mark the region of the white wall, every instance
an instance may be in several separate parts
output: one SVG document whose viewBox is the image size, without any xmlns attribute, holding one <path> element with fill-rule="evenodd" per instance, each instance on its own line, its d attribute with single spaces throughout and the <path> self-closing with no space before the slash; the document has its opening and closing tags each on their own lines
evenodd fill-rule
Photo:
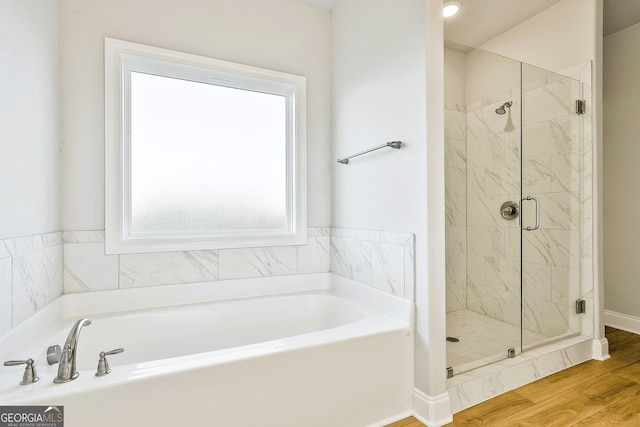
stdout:
<svg viewBox="0 0 640 427">
<path fill-rule="evenodd" d="M 608 36 L 604 40 L 604 188 L 605 222 L 604 248 L 606 309 L 617 313 L 640 318 L 640 308 L 637 303 L 640 299 L 640 262 L 640 249 L 638 243 L 640 232 L 640 203 L 637 198 L 637 183 L 640 179 L 640 169 L 637 164 L 640 156 L 638 109 L 638 99 L 640 95 L 640 82 L 638 78 L 640 71 L 640 23 Z"/>
<path fill-rule="evenodd" d="M 414 232 L 420 221 L 416 220 L 425 209 L 424 197 L 425 173 L 425 103 L 424 11 L 420 1 L 410 0 L 402 7 L 387 1 L 354 1 L 340 1 L 332 14 L 333 40 L 332 116 L 333 138 L 332 162 L 333 180 L 332 195 L 333 199 L 332 222 L 333 227 Z M 405 144 L 401 150 L 384 149 L 352 160 L 349 165 L 339 164 L 334 160 L 394 140 L 401 140 Z"/>
<path fill-rule="evenodd" d="M 62 134 L 64 142 L 62 184 L 63 230 L 104 230 L 104 118 L 103 37 L 110 37 L 306 76 L 307 80 L 308 172 L 308 223 L 310 227 L 330 226 L 330 172 L 329 168 L 330 98 L 330 13 L 286 0 L 191 0 L 182 2 L 145 0 L 60 0 L 60 56 L 62 100 Z"/>
<path fill-rule="evenodd" d="M 465 55 L 466 78 L 465 82 L 466 106 L 477 108 L 479 104 L 485 105 L 495 103 L 499 105 L 508 100 L 514 101 L 514 90 L 520 87 L 520 62 L 513 59 L 498 55 L 479 49 L 474 49 Z M 518 111 L 519 106 L 512 107 L 513 112 Z"/>
<path fill-rule="evenodd" d="M 445 362 L 444 182 L 444 120 L 443 49 L 441 3 L 418 0 L 395 2 L 386 0 L 342 0 L 332 11 L 332 226 L 342 228 L 412 232 L 416 237 L 416 284 L 415 393 L 414 408 L 424 419 L 441 422 L 450 416 L 446 395 Z M 353 159 L 349 165 L 339 164 L 334 160 L 393 140 L 401 140 L 404 144 L 401 150 L 384 149 Z"/>
<path fill-rule="evenodd" d="M 466 87 L 465 54 L 445 47 L 444 52 L 444 68 L 445 76 L 444 87 L 445 103 L 448 107 L 450 105 L 467 106 Z"/>
<path fill-rule="evenodd" d="M 31 0 L 3 0 L 0 4 L 0 104 L 0 202 L 0 239 L 56 231 L 60 229 L 58 194 L 59 182 L 59 85 L 58 62 L 58 9 L 56 1 Z"/>
<path fill-rule="evenodd" d="M 0 0 L 0 206 L 0 319 L 0 334 L 7 332 L 60 295 L 62 291 L 62 254 L 59 205 L 59 156 L 60 147 L 59 114 L 58 2 L 49 0 Z"/>
</svg>

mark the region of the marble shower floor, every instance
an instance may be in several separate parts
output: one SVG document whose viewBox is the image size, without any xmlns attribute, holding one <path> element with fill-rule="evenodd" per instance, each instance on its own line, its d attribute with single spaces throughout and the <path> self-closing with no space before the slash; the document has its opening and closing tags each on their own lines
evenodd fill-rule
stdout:
<svg viewBox="0 0 640 427">
<path fill-rule="evenodd" d="M 515 348 L 519 353 L 520 345 L 520 328 L 486 316 L 470 310 L 458 310 L 447 314 L 447 336 L 452 336 L 461 340 L 457 343 L 447 342 L 447 366 L 452 367 L 455 375 L 506 358 L 508 349 Z M 548 341 L 547 336 L 524 330 L 524 343 L 536 343 Z"/>
</svg>

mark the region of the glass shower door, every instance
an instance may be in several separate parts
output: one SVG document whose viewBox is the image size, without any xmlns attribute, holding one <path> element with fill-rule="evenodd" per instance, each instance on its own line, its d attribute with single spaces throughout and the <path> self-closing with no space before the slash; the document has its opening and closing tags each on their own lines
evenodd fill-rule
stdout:
<svg viewBox="0 0 640 427">
<path fill-rule="evenodd" d="M 465 54 L 465 66 L 464 105 L 447 105 L 445 122 L 447 151 L 445 184 L 447 213 L 446 235 L 447 279 L 447 359 L 454 375 L 516 355 L 521 349 L 520 233 L 517 218 L 505 219 L 500 212 L 503 202 L 511 202 L 517 207 L 520 200 L 520 155 L 521 67 L 518 61 L 475 48 Z"/>
<path fill-rule="evenodd" d="M 576 113 L 576 101 L 581 99 L 581 85 L 579 81 L 529 65 L 522 64 L 522 115 L 523 119 L 521 156 L 522 186 L 520 225 L 521 240 L 522 308 L 522 348 L 526 349 L 580 332 L 580 322 L 576 310 L 576 300 L 580 294 L 580 262 L 581 154 L 582 145 L 580 115 Z"/>
<path fill-rule="evenodd" d="M 445 112 L 445 159 L 447 298 L 447 359 L 451 376 L 516 355 L 523 351 L 560 338 L 580 333 L 580 317 L 576 312 L 576 300 L 581 296 L 581 200 L 588 200 L 589 191 L 583 182 L 583 142 L 581 116 L 576 113 L 576 100 L 582 99 L 582 84 L 574 79 L 478 49 L 473 49 L 463 54 L 451 53 L 451 59 L 455 72 L 447 73 L 463 87 L 451 89 Z"/>
</svg>

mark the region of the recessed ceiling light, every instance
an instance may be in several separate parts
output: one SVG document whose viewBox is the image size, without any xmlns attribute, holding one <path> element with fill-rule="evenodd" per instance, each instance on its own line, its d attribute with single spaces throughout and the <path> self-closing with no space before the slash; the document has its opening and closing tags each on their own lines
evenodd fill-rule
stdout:
<svg viewBox="0 0 640 427">
<path fill-rule="evenodd" d="M 460 10 L 462 6 L 462 4 L 458 1 L 447 1 L 443 6 L 443 17 L 447 18 L 457 14 Z"/>
</svg>

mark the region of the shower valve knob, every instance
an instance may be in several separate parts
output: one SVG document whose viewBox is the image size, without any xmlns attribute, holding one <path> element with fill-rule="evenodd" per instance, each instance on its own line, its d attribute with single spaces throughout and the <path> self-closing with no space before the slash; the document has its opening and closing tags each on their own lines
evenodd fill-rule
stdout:
<svg viewBox="0 0 640 427">
<path fill-rule="evenodd" d="M 518 217 L 518 203 L 511 201 L 507 201 L 502 204 L 500 208 L 500 214 L 502 218 L 508 220 L 512 220 Z"/>
</svg>

